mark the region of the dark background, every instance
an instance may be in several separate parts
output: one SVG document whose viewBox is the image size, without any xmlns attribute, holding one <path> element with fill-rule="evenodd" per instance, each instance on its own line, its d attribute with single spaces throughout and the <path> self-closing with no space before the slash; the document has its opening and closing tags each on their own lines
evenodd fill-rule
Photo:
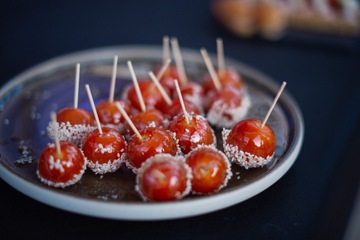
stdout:
<svg viewBox="0 0 360 240">
<path fill-rule="evenodd" d="M 350 39 L 290 31 L 281 41 L 268 41 L 258 37 L 243 39 L 230 33 L 213 18 L 210 11 L 210 1 L 198 0 L 167 1 L 163 0 L 147 1 L 143 0 L 137 1 L 124 0 L 120 1 L 22 1 L 18 0 L 0 4 L 0 77 L 1 85 L 26 69 L 51 58 L 76 51 L 112 45 L 143 44 L 161 45 L 163 35 L 176 36 L 181 47 L 197 49 L 204 46 L 210 52 L 216 52 L 216 37 L 223 37 L 226 56 L 243 62 L 258 69 L 278 82 L 288 81 L 287 89 L 297 101 L 303 113 L 305 124 L 305 137 L 301 153 L 292 168 L 275 184 L 257 196 L 229 208 L 200 216 L 176 220 L 148 222 L 116 221 L 83 216 L 59 210 L 40 203 L 18 192 L 0 179 L 0 235 L 17 239 L 21 237 L 33 239 L 108 239 L 112 238 L 121 239 L 147 238 L 154 239 L 343 239 L 354 205 L 360 178 L 360 158 L 357 150 L 360 143 L 360 52 L 359 39 Z"/>
</svg>

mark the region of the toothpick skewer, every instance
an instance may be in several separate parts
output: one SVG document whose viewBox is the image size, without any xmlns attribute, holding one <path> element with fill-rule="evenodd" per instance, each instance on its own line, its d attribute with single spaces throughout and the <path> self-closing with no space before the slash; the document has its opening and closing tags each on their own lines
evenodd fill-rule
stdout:
<svg viewBox="0 0 360 240">
<path fill-rule="evenodd" d="M 77 109 L 78 107 L 78 100 L 79 86 L 80 70 L 80 65 L 78 62 L 76 65 L 76 73 L 75 82 L 74 99 L 74 108 Z"/>
<path fill-rule="evenodd" d="M 103 134 L 103 133 L 100 121 L 97 113 L 95 104 L 93 98 L 90 88 L 89 84 L 86 84 L 85 86 L 88 96 L 92 109 L 97 125 L 100 135 Z"/>
<path fill-rule="evenodd" d="M 135 89 L 136 93 L 137 94 L 141 109 L 144 113 L 146 111 L 146 107 L 142 96 L 141 90 L 140 90 L 138 82 L 132 65 L 131 61 L 128 61 L 127 63 L 131 74 Z"/>
<path fill-rule="evenodd" d="M 163 63 L 165 64 L 166 61 L 171 58 L 170 55 L 169 37 L 168 36 L 164 36 L 163 39 Z"/>
<path fill-rule="evenodd" d="M 114 57 L 113 67 L 111 83 L 110 90 L 109 98 L 109 102 L 113 102 L 114 100 L 114 96 L 116 80 L 117 71 L 118 57 L 116 54 Z"/>
<path fill-rule="evenodd" d="M 226 69 L 225 64 L 224 51 L 223 46 L 223 42 L 221 38 L 217 38 L 217 50 L 218 66 L 218 73 L 220 72 L 224 72 Z"/>
<path fill-rule="evenodd" d="M 171 40 L 171 44 L 173 52 L 176 68 L 177 68 L 179 76 L 179 80 L 182 86 L 186 86 L 188 82 L 184 67 L 180 49 L 177 38 L 172 38 Z"/>
<path fill-rule="evenodd" d="M 157 79 L 161 79 L 161 78 L 164 74 L 169 66 L 171 62 L 171 59 L 167 59 L 162 66 L 156 77 Z"/>
<path fill-rule="evenodd" d="M 285 82 L 283 82 L 274 100 L 273 101 L 273 102 L 266 115 L 263 121 L 262 120 L 261 128 L 264 127 L 268 119 L 276 104 L 279 98 L 287 83 Z"/>
<path fill-rule="evenodd" d="M 178 81 L 176 80 L 174 80 L 175 85 L 180 102 L 185 118 L 187 124 L 190 124 L 190 122 L 186 108 L 183 100 L 181 92 Z"/>
<path fill-rule="evenodd" d="M 55 130 L 54 134 L 55 136 L 54 135 L 55 144 L 58 157 L 59 156 L 61 155 L 61 151 L 59 137 L 58 128 L 56 127 L 53 129 Z M 53 124 L 56 124 L 57 123 L 57 119 L 56 114 L 55 112 L 51 112 L 51 122 L 52 120 Z"/>
<path fill-rule="evenodd" d="M 140 140 L 142 140 L 142 137 L 135 125 L 133 123 L 128 115 L 124 109 L 119 102 L 116 102 L 115 104 L 131 128 Z"/>
<path fill-rule="evenodd" d="M 168 95 L 163 87 L 159 82 L 155 75 L 154 76 L 153 72 L 149 72 L 149 75 L 152 80 L 156 86 L 159 90 L 164 99 L 167 104 L 167 105 L 171 105 L 172 104 L 172 100 L 171 99 Z"/>
<path fill-rule="evenodd" d="M 201 48 L 201 53 L 206 65 L 212 80 L 213 80 L 213 82 L 217 91 L 220 91 L 221 89 L 221 84 L 217 74 L 212 64 L 209 56 L 205 48 Z"/>
</svg>

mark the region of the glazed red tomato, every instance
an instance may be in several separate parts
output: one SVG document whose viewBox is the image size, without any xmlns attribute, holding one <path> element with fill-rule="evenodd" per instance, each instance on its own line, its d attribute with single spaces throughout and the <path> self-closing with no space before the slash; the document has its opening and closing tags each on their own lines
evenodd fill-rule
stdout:
<svg viewBox="0 0 360 240">
<path fill-rule="evenodd" d="M 159 154 L 147 160 L 146 163 L 142 166 L 137 175 L 138 191 L 146 200 L 155 201 L 168 201 L 183 198 L 189 191 L 189 186 L 190 184 L 188 180 L 189 170 L 185 166 L 185 162 L 177 160 L 172 156 L 167 154 Z"/>
<path fill-rule="evenodd" d="M 179 77 L 178 72 L 176 66 L 174 66 L 170 65 L 167 69 L 163 75 L 159 80 L 159 81 L 163 87 L 164 86 L 169 89 L 171 95 L 175 92 L 176 92 L 174 81 L 176 78 L 178 81 Z M 160 68 L 159 68 L 155 70 L 155 75 L 157 75 L 160 70 Z"/>
<path fill-rule="evenodd" d="M 139 139 L 137 135 L 132 135 L 129 140 L 127 148 L 128 160 L 130 164 L 134 169 L 138 169 L 144 161 L 150 157 L 160 153 L 168 153 L 174 156 L 177 152 L 177 148 L 176 141 L 172 135 L 167 131 L 161 128 L 155 127 L 149 127 L 142 130 L 138 130 L 143 139 Z"/>
<path fill-rule="evenodd" d="M 171 119 L 180 114 L 183 113 L 183 112 L 180 101 L 179 99 L 173 99 L 171 106 L 167 105 L 162 108 L 162 111 L 166 118 Z M 202 112 L 201 111 L 198 106 L 191 102 L 185 99 L 184 100 L 184 104 L 187 111 L 187 112 L 191 113 L 195 113 L 201 115 Z"/>
<path fill-rule="evenodd" d="M 227 87 L 223 87 L 220 91 L 212 91 L 208 92 L 206 107 L 207 111 L 211 108 L 215 101 L 221 101 L 224 106 L 225 104 L 226 108 L 235 108 L 240 106 L 242 102 L 242 96 L 239 90 L 231 86 L 225 86 Z"/>
<path fill-rule="evenodd" d="M 149 108 L 154 108 L 161 109 L 162 106 L 166 104 L 166 103 L 163 97 L 157 87 L 153 82 L 152 80 L 142 80 L 138 82 L 141 93 L 144 100 L 145 106 Z M 132 85 L 129 89 L 127 93 L 127 98 L 130 102 L 130 105 L 135 108 L 139 110 L 141 110 L 141 108 L 136 91 L 134 85 Z M 168 89 L 164 87 L 165 91 L 169 94 L 169 90 Z"/>
<path fill-rule="evenodd" d="M 164 124 L 165 117 L 164 117 L 163 113 L 156 109 L 152 109 L 141 112 L 140 112 L 134 115 L 131 119 L 136 128 L 136 129 L 141 130 L 146 128 L 150 125 L 153 127 L 162 127 Z M 129 130 L 132 135 L 134 133 L 130 127 L 128 127 Z"/>
<path fill-rule="evenodd" d="M 79 181 L 85 169 L 86 165 L 84 157 L 82 153 L 79 148 L 70 142 L 66 141 L 60 141 L 60 146 L 61 154 L 59 155 L 56 148 L 54 143 L 48 145 L 44 148 L 39 157 L 38 164 L 38 170 L 37 172 L 40 179 L 45 183 L 51 186 L 58 187 L 63 187 L 71 185 Z"/>
<path fill-rule="evenodd" d="M 181 89 L 181 93 L 184 99 L 186 99 L 187 96 L 192 96 L 196 95 L 201 97 L 202 95 L 203 97 L 203 90 L 202 86 L 198 83 L 194 82 L 187 82 L 189 83 L 185 85 L 187 86 L 182 86 Z M 177 93 L 176 95 L 175 93 L 174 98 L 178 98 Z"/>
<path fill-rule="evenodd" d="M 237 146 L 239 150 L 264 158 L 266 158 L 274 153 L 276 145 L 276 137 L 274 131 L 267 125 L 261 128 L 261 121 L 257 119 L 246 119 L 248 120 L 243 120 L 234 125 L 231 129 L 226 141 L 226 144 Z"/>
<path fill-rule="evenodd" d="M 214 192 L 218 190 L 225 185 L 229 175 L 228 171 L 229 167 L 229 163 L 225 155 L 220 152 L 214 148 L 208 147 L 200 147 L 190 152 L 186 157 L 186 162 L 192 170 L 192 190 L 197 193 L 209 193 Z"/>
<path fill-rule="evenodd" d="M 186 121 L 184 114 L 180 114 L 174 117 L 172 121 L 169 124 L 168 129 L 175 133 L 175 137 L 178 139 L 179 143 L 182 153 L 186 154 L 199 145 L 203 144 L 208 145 L 214 144 L 214 135 L 212 130 L 209 124 L 205 118 L 200 115 L 195 114 L 191 113 L 189 119 L 189 125 Z"/>
<path fill-rule="evenodd" d="M 87 111 L 83 109 L 77 108 L 62 108 L 57 114 L 57 121 L 60 123 L 64 123 L 68 122 L 72 125 L 82 124 L 85 125 L 94 125 L 94 118 L 92 114 L 91 114 Z"/>
<path fill-rule="evenodd" d="M 124 122 L 124 118 L 122 116 L 115 103 L 118 102 L 122 105 L 125 111 L 129 114 L 130 112 L 130 108 L 128 104 L 121 100 L 119 101 L 115 101 L 111 102 L 107 100 L 103 101 L 98 104 L 97 103 L 96 109 L 99 119 L 102 124 L 113 124 L 115 125 Z"/>
<path fill-rule="evenodd" d="M 236 87 L 234 88 L 241 89 L 243 86 L 243 82 L 239 74 L 235 71 L 231 69 L 226 70 L 218 73 L 218 76 L 222 87 L 229 86 Z M 216 90 L 215 86 L 210 76 L 211 75 L 206 75 L 205 77 L 202 85 L 204 93 L 206 94 L 210 91 Z"/>
<path fill-rule="evenodd" d="M 96 129 L 90 132 L 86 137 L 83 143 L 82 149 L 86 158 L 91 162 L 95 163 L 104 164 L 117 160 L 125 153 L 126 149 L 126 143 L 124 137 L 117 131 L 112 128 L 106 127 L 102 127 L 102 133 L 101 135 L 98 129 Z"/>
</svg>

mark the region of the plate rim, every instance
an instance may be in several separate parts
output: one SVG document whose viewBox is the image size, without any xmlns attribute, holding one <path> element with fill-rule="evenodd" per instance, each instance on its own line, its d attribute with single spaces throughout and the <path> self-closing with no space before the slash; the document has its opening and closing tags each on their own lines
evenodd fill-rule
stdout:
<svg viewBox="0 0 360 240">
<path fill-rule="evenodd" d="M 302 147 L 304 135 L 304 122 L 301 110 L 289 92 L 285 90 L 282 96 L 292 108 L 291 114 L 294 121 L 295 129 L 293 144 L 288 146 L 288 150 L 283 157 L 287 161 L 281 161 L 274 168 L 259 179 L 238 189 L 234 189 L 216 194 L 193 199 L 167 202 L 138 203 L 101 201 L 93 199 L 88 199 L 58 192 L 32 183 L 6 168 L 0 160 L 0 177 L 11 186 L 20 192 L 34 199 L 47 205 L 67 211 L 84 215 L 111 219 L 126 220 L 160 220 L 175 219 L 200 215 L 220 210 L 242 202 L 260 193 L 278 181 L 289 170 L 296 160 Z M 84 50 L 62 55 L 33 66 L 8 81 L 0 90 L 0 97 L 30 77 L 49 70 L 59 66 L 63 66 L 72 64 L 103 59 L 109 60 L 109 56 L 113 56 L 115 52 L 131 52 L 142 57 L 145 51 L 160 52 L 162 48 L 155 45 L 122 45 L 120 46 L 110 46 Z M 226 58 L 226 61 L 241 68 L 241 72 L 246 75 L 253 77 L 259 82 L 272 90 L 276 90 L 278 85 L 275 81 L 260 71 L 232 58 Z M 187 48 L 182 48 L 182 54 L 184 59 L 189 59 L 197 55 L 195 49 Z M 209 52 L 210 58 L 215 59 L 215 55 Z M 210 211 L 208 205 L 215 205 Z M 69 204 L 70 199 L 72 204 Z"/>
</svg>

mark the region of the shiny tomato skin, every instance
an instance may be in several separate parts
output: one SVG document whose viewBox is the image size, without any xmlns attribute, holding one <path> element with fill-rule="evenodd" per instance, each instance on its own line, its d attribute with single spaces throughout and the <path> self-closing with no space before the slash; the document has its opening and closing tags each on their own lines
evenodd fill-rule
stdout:
<svg viewBox="0 0 360 240">
<path fill-rule="evenodd" d="M 154 127 L 163 127 L 165 118 L 162 112 L 156 109 L 150 109 L 143 112 L 140 112 L 131 117 L 132 122 L 135 126 L 137 130 L 142 130 L 148 127 L 149 127 L 150 124 L 154 124 Z M 128 128 L 131 134 L 133 134 L 134 133 L 130 127 L 128 125 L 127 129 Z"/>
<path fill-rule="evenodd" d="M 145 164 L 144 168 L 139 172 L 138 182 L 139 190 L 144 197 L 148 200 L 153 201 L 167 201 L 174 200 L 180 198 L 182 194 L 186 191 L 187 187 L 188 173 L 185 167 L 183 162 L 176 161 L 172 161 L 170 157 L 161 161 L 152 161 L 148 164 Z"/>
<path fill-rule="evenodd" d="M 161 109 L 162 106 L 166 104 L 166 103 L 161 93 L 157 87 L 153 82 L 152 80 L 141 80 L 139 81 L 138 82 L 139 86 L 144 102 L 145 106 L 150 109 L 152 108 Z M 134 85 L 132 85 L 128 90 L 127 94 L 127 98 L 130 102 L 131 106 L 139 110 L 142 110 L 140 104 Z M 169 90 L 165 87 L 164 86 L 164 90 L 169 94 L 170 94 Z"/>
<path fill-rule="evenodd" d="M 103 127 L 102 130 L 103 133 L 101 135 L 98 129 L 91 131 L 86 137 L 83 143 L 82 147 L 84 154 L 89 161 L 96 162 L 101 163 L 99 164 L 105 163 L 119 159 L 126 150 L 126 143 L 124 138 L 119 132 L 112 128 L 107 127 Z"/>
<path fill-rule="evenodd" d="M 84 168 L 85 160 L 79 148 L 70 142 L 66 141 L 60 141 L 61 155 L 58 155 L 56 150 L 55 143 L 49 144 L 44 148 L 39 157 L 38 164 L 38 170 L 41 177 L 50 181 L 54 183 L 66 183 L 70 181 L 74 180 L 74 175 L 79 175 Z"/>
<path fill-rule="evenodd" d="M 132 167 L 136 169 L 139 168 L 144 161 L 158 153 L 168 153 L 171 155 L 175 156 L 177 152 L 177 147 L 176 142 L 173 136 L 167 131 L 161 128 L 155 127 L 149 127 L 138 131 L 142 137 L 141 141 L 136 134 L 131 136 L 128 142 L 127 149 L 128 160 Z"/>
<path fill-rule="evenodd" d="M 192 96 L 196 95 L 200 96 L 200 97 L 204 95 L 202 85 L 196 82 L 188 82 L 186 85 L 181 87 L 180 90 L 181 93 L 183 98 L 186 99 L 187 96 Z M 177 93 L 176 95 L 175 93 L 174 98 L 178 98 Z"/>
<path fill-rule="evenodd" d="M 261 129 L 261 121 L 257 119 L 247 119 L 239 122 L 232 127 L 228 136 L 225 143 L 238 147 L 238 149 L 251 154 L 264 158 L 270 156 L 274 153 L 276 146 L 276 137 L 274 131 L 267 124 Z"/>
<path fill-rule="evenodd" d="M 240 89 L 243 87 L 243 83 L 242 79 L 238 73 L 235 70 L 229 69 L 226 70 L 218 73 L 218 76 L 222 87 L 229 86 L 236 87 L 234 88 Z M 216 90 L 215 86 L 210 76 L 211 75 L 206 75 L 202 84 L 204 93 L 206 94 L 210 91 Z"/>
<path fill-rule="evenodd" d="M 213 132 L 207 120 L 199 115 L 195 114 L 189 114 L 189 118 L 190 124 L 187 123 L 184 114 L 179 114 L 172 119 L 169 124 L 168 129 L 176 134 L 174 135 L 178 140 L 182 153 L 186 154 L 199 145 L 203 144 L 206 145 L 210 145 L 214 143 L 214 137 Z"/>
<path fill-rule="evenodd" d="M 64 123 L 68 122 L 72 125 L 82 124 L 85 125 L 94 125 L 95 121 L 93 115 L 91 114 L 87 111 L 83 109 L 77 108 L 64 108 L 57 112 L 57 121 L 60 123 Z"/>
<path fill-rule="evenodd" d="M 169 119 L 173 119 L 176 116 L 183 113 L 183 112 L 180 100 L 178 99 L 174 99 L 172 102 L 171 106 L 167 105 L 165 106 L 161 109 L 165 117 Z M 198 106 L 191 102 L 185 99 L 184 98 L 184 103 L 186 111 L 189 113 L 193 113 L 201 115 L 202 112 L 201 111 Z"/>
<path fill-rule="evenodd" d="M 216 101 L 220 101 L 228 108 L 235 108 L 240 106 L 242 102 L 242 96 L 239 90 L 238 89 L 231 86 L 225 86 L 227 87 L 223 87 L 220 91 L 212 91 L 208 92 L 207 100 L 206 109 L 210 109 L 214 103 Z"/>
<path fill-rule="evenodd" d="M 226 179 L 228 174 L 227 171 L 228 167 L 227 158 L 217 150 L 213 148 L 205 147 L 200 147 L 190 152 L 186 157 L 186 162 L 192 170 L 192 190 L 197 193 L 204 193 L 204 194 L 213 192 L 217 190 L 222 186 Z"/>
<path fill-rule="evenodd" d="M 173 95 L 176 91 L 174 80 L 179 80 L 179 75 L 176 66 L 170 65 L 167 69 L 163 75 L 159 80 L 160 84 L 165 87 L 169 89 L 170 95 Z M 159 72 L 161 68 L 160 67 L 155 70 L 155 74 L 156 76 Z"/>
<path fill-rule="evenodd" d="M 178 71 L 176 66 L 172 65 L 170 65 L 166 70 L 165 72 L 159 80 L 160 80 L 160 82 L 163 80 L 168 78 L 173 80 L 175 79 L 179 79 L 179 76 Z M 155 70 L 155 73 L 158 74 L 161 68 L 160 67 Z"/>
<path fill-rule="evenodd" d="M 119 110 L 116 105 L 117 102 L 121 104 L 126 112 L 129 114 L 130 110 L 130 107 L 123 101 L 116 100 L 111 102 L 107 100 L 103 101 L 101 101 L 98 105 L 97 103 L 96 109 L 99 119 L 102 124 L 113 124 L 115 125 L 124 122 L 124 118 Z"/>
</svg>

